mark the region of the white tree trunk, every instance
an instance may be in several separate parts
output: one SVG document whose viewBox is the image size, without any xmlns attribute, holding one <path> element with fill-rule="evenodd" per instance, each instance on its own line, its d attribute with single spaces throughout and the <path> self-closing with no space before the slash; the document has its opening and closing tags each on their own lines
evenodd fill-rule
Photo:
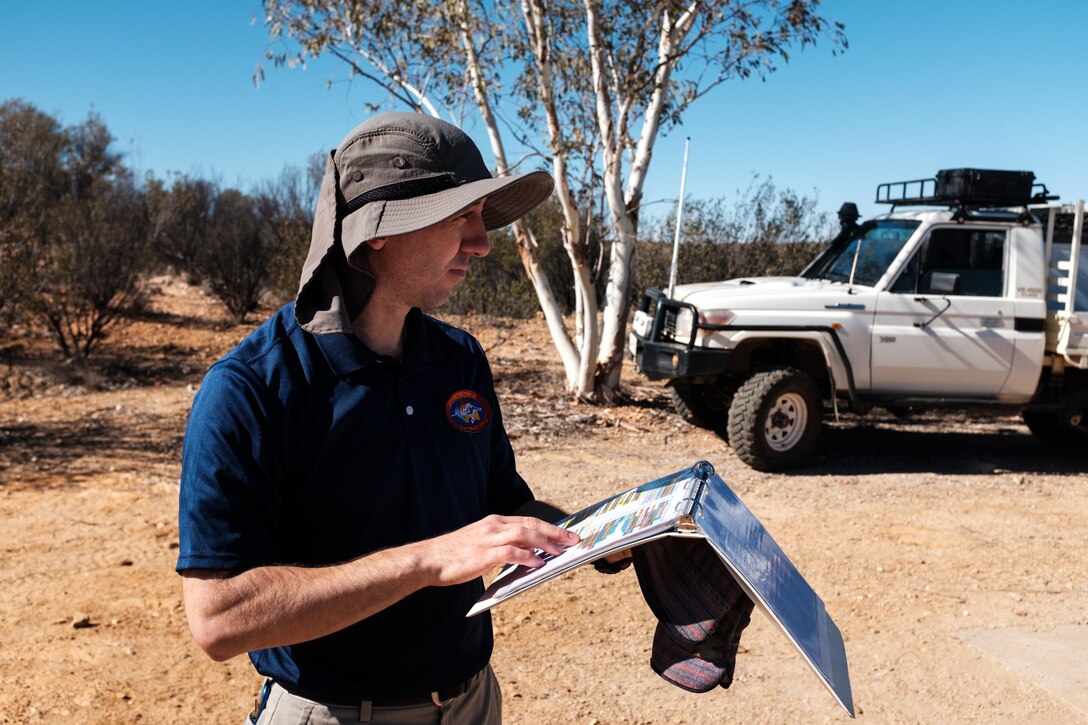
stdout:
<svg viewBox="0 0 1088 725">
<path fill-rule="evenodd" d="M 627 206 L 623 191 L 623 162 L 624 140 L 619 130 L 623 126 L 622 119 L 615 119 L 616 103 L 606 72 L 609 65 L 605 50 L 600 41 L 597 16 L 593 0 L 586 0 L 584 4 L 596 107 L 597 122 L 601 140 L 603 167 L 603 191 L 609 207 L 615 236 L 612 243 L 599 349 L 595 366 L 594 397 L 606 401 L 612 398 L 619 383 L 629 294 L 631 266 L 637 237 L 636 222 Z"/>
<path fill-rule="evenodd" d="M 548 278 L 534 251 L 538 245 L 527 221 L 523 218 L 515 222 L 513 227 L 523 267 L 534 288 L 555 346 L 560 355 L 568 382 L 571 387 L 577 379 L 580 366 L 579 354 L 569 336 Z M 470 28 L 462 22 L 459 26 L 474 98 L 483 118 L 496 163 L 497 175 L 509 174 L 509 166 L 500 130 L 489 101 L 479 63 L 478 55 Z M 467 13 L 467 8 L 462 1 L 460 10 Z"/>
<path fill-rule="evenodd" d="M 562 229 L 563 244 L 572 265 L 578 316 L 576 324 L 580 332 L 578 342 L 578 368 L 573 380 L 568 375 L 568 389 L 579 398 L 591 400 L 594 396 L 594 379 L 598 345 L 597 305 L 589 263 L 582 248 L 578 207 L 570 187 L 567 174 L 567 154 L 563 132 L 555 102 L 547 30 L 544 26 L 545 12 L 540 0 L 522 0 L 521 7 L 537 73 L 538 88 L 547 125 L 557 197 L 563 213 L 564 223 Z"/>
<path fill-rule="evenodd" d="M 531 229 L 522 219 L 513 224 L 523 266 L 535 290 L 550 333 L 563 365 L 568 384 L 577 379 L 580 363 L 579 351 L 572 342 L 555 298 L 549 281 L 534 252 L 536 242 Z"/>
<path fill-rule="evenodd" d="M 662 13 L 657 66 L 651 98 L 643 115 L 643 122 L 633 156 L 625 190 L 623 179 L 623 157 L 626 145 L 627 110 L 631 107 L 631 99 L 614 97 L 619 89 L 609 89 L 606 68 L 611 67 L 597 33 L 597 18 L 592 0 L 585 0 L 587 29 L 597 105 L 598 127 L 602 138 L 605 196 L 608 203 L 615 235 L 611 254 L 595 386 L 597 397 L 610 400 L 619 386 L 625 345 L 627 315 L 631 294 L 631 278 L 638 233 L 638 213 L 646 174 L 660 126 L 669 81 L 676 62 L 674 53 L 694 22 L 697 5 L 693 4 L 673 22 L 667 11 Z"/>
</svg>

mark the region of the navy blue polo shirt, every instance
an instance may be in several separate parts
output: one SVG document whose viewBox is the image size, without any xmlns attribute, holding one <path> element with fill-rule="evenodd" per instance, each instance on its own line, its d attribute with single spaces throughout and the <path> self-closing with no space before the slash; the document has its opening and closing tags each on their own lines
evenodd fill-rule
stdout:
<svg viewBox="0 0 1088 725">
<path fill-rule="evenodd" d="M 513 453 L 502 423 L 489 366 L 478 342 L 466 333 L 414 310 L 409 314 L 403 363 L 377 356 L 352 334 L 311 335 L 298 326 L 290 303 L 210 368 L 194 400 L 184 442 L 179 512 L 180 548 L 177 570 L 206 569 L 238 571 L 273 564 L 317 566 L 346 562 L 371 552 L 443 534 L 493 513 L 509 514 L 533 497 L 515 468 Z M 489 616 L 464 617 L 483 591 L 481 579 L 458 586 L 426 588 L 361 622 L 317 640 L 249 653 L 256 670 L 309 697 L 337 703 L 408 696 L 440 689 L 470 677 L 487 664 L 493 643 Z"/>
</svg>

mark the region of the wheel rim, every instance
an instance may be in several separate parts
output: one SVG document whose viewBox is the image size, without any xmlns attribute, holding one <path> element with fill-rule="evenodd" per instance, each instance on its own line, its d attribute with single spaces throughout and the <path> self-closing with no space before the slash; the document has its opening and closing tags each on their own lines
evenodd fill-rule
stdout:
<svg viewBox="0 0 1088 725">
<path fill-rule="evenodd" d="M 778 397 L 768 412 L 764 424 L 764 434 L 767 445 L 773 450 L 783 452 L 792 449 L 802 438 L 807 422 L 807 407 L 804 399 L 801 395 L 794 393 L 786 393 Z"/>
</svg>

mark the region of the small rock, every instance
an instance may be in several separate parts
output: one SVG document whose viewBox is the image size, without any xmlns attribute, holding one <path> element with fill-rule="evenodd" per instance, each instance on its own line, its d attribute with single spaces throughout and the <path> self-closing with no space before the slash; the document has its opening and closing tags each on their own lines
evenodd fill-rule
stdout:
<svg viewBox="0 0 1088 725">
<path fill-rule="evenodd" d="M 73 616 L 71 626 L 75 629 L 89 628 L 94 626 L 90 619 L 90 615 L 81 613 L 78 613 Z"/>
</svg>

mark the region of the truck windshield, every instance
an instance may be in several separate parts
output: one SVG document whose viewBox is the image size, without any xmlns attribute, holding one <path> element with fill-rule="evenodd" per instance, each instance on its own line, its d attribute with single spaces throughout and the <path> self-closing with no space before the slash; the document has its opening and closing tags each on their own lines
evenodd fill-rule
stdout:
<svg viewBox="0 0 1088 725">
<path fill-rule="evenodd" d="M 914 220 L 880 220 L 867 222 L 860 229 L 860 236 L 853 238 L 832 256 L 823 267 L 819 277 L 844 283 L 850 280 L 852 269 L 854 283 L 872 287 L 883 275 L 891 263 L 920 224 Z M 856 269 L 854 262 L 857 255 Z"/>
</svg>

